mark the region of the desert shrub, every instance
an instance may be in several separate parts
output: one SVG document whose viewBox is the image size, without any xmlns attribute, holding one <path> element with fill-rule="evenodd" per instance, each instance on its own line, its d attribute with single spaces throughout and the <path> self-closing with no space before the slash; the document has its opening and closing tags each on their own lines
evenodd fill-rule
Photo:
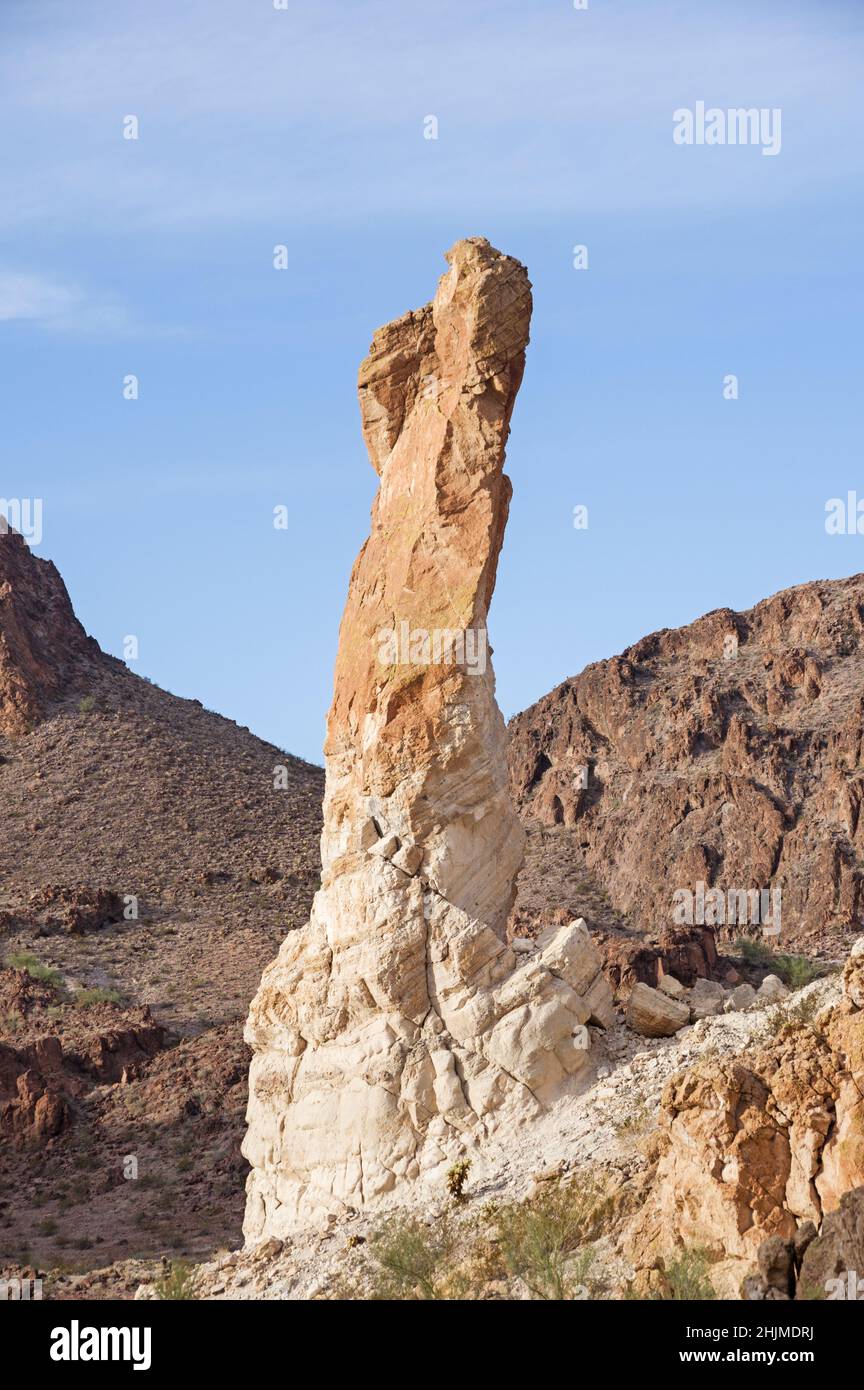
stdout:
<svg viewBox="0 0 864 1390">
<path fill-rule="evenodd" d="M 652 1125 L 653 1117 L 645 1105 L 641 1105 L 634 1111 L 624 1117 L 616 1124 L 615 1129 L 616 1134 L 621 1137 L 640 1135 L 646 1132 Z"/>
<path fill-rule="evenodd" d="M 369 1241 L 370 1251 L 378 1267 L 372 1299 L 439 1300 L 454 1296 L 448 1278 L 456 1242 L 454 1233 L 448 1221 L 444 1220 L 428 1227 L 415 1219 L 394 1217 L 384 1223 Z"/>
<path fill-rule="evenodd" d="M 785 1006 L 776 1006 L 767 1013 L 765 1023 L 765 1033 L 768 1037 L 775 1038 L 781 1035 L 786 1030 L 790 1031 L 810 1027 L 817 1033 L 819 1028 L 814 1028 L 814 1019 L 823 1004 L 815 994 L 797 1000 Z"/>
<path fill-rule="evenodd" d="M 761 969 L 768 969 L 779 977 L 790 990 L 800 989 L 826 973 L 826 966 L 805 956 L 785 953 L 776 953 L 770 944 L 758 938 L 750 937 L 742 937 L 737 940 L 736 949 L 748 965 Z"/>
<path fill-rule="evenodd" d="M 72 1001 L 76 1008 L 86 1008 L 96 1004 L 107 1002 L 118 1004 L 122 1002 L 122 995 L 115 990 L 98 987 L 79 989 L 74 993 Z"/>
<path fill-rule="evenodd" d="M 823 975 L 825 969 L 820 963 L 799 955 L 778 954 L 774 959 L 775 971 L 787 987 L 793 991 L 801 989 Z"/>
<path fill-rule="evenodd" d="M 735 944 L 735 949 L 748 965 L 758 968 L 773 967 L 775 963 L 775 954 L 771 946 L 763 940 L 757 937 L 739 937 Z"/>
<path fill-rule="evenodd" d="M 707 1252 L 701 1247 L 684 1249 L 662 1269 L 662 1281 L 665 1285 L 665 1291 L 655 1288 L 639 1290 L 632 1284 L 628 1285 L 623 1295 L 624 1301 L 703 1301 L 716 1299 L 717 1295 L 709 1276 L 710 1261 Z"/>
<path fill-rule="evenodd" d="M 693 1247 L 682 1251 L 675 1259 L 666 1265 L 665 1274 L 670 1290 L 669 1298 L 673 1301 L 700 1301 L 717 1299 L 717 1295 L 709 1276 L 710 1263 L 707 1252 L 702 1247 Z"/>
<path fill-rule="evenodd" d="M 165 1273 L 154 1285 L 157 1298 L 161 1300 L 186 1301 L 197 1299 L 193 1287 L 194 1282 L 192 1269 L 185 1261 L 172 1261 Z"/>
<path fill-rule="evenodd" d="M 587 1182 L 580 1185 L 551 1184 L 526 1202 L 499 1208 L 495 1215 L 497 1234 L 506 1268 L 512 1276 L 520 1278 L 534 1298 L 545 1300 L 567 1300 L 575 1297 L 578 1289 L 585 1284 L 593 1253 L 585 1246 L 606 1204 L 595 1182 Z"/>
<path fill-rule="evenodd" d="M 96 699 L 94 695 L 88 695 L 81 698 L 78 704 L 78 712 L 82 714 L 88 714 L 92 712 L 96 709 Z"/>
<path fill-rule="evenodd" d="M 17 952 L 6 956 L 4 963 L 6 967 L 26 971 L 32 978 L 58 988 L 62 987 L 62 975 L 57 971 L 41 963 L 36 956 L 28 952 Z"/>
</svg>

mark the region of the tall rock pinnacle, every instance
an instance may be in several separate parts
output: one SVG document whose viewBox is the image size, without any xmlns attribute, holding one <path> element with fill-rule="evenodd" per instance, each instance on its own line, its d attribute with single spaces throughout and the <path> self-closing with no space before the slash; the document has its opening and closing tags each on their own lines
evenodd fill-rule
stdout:
<svg viewBox="0 0 864 1390">
<path fill-rule="evenodd" d="M 385 1201 L 405 1182 L 436 1178 L 460 1154 L 508 1120 L 516 1123 L 565 1094 L 587 1062 L 588 1022 L 605 1022 L 611 998 L 583 924 L 557 929 L 521 964 L 503 939 L 522 853 L 522 831 L 507 794 L 505 725 L 496 704 L 486 625 L 512 489 L 502 470 L 511 414 L 523 371 L 532 305 L 526 268 L 476 237 L 455 244 L 433 302 L 379 330 L 358 376 L 363 432 L 381 486 L 372 509 L 371 533 L 354 566 L 342 625 L 327 735 L 322 881 L 307 927 L 288 936 L 252 1004 L 246 1035 L 254 1050 L 245 1154 L 251 1162 L 245 1230 L 251 1242 L 338 1211 Z"/>
<path fill-rule="evenodd" d="M 424 872 L 431 886 L 457 906 L 504 932 L 524 838 L 507 790 L 505 725 L 496 703 L 485 628 L 512 490 L 502 470 L 510 419 L 523 372 L 531 309 L 530 286 L 525 268 L 478 237 L 456 243 L 434 302 L 378 331 L 358 377 L 364 437 L 381 485 L 372 513 L 371 535 L 355 563 L 342 625 L 326 747 L 328 777 L 323 860 L 329 877 L 356 848 L 351 838 L 366 817 L 424 849 Z M 441 656 L 465 654 L 460 664 L 434 660 L 436 633 Z"/>
</svg>

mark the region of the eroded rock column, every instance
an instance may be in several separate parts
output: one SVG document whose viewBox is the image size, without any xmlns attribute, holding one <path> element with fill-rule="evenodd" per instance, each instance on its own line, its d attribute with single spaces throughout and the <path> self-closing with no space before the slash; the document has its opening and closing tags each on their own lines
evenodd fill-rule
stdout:
<svg viewBox="0 0 864 1390">
<path fill-rule="evenodd" d="M 397 1196 L 401 1183 L 440 1179 L 453 1159 L 505 1123 L 517 1124 L 566 1093 L 586 1067 L 589 1021 L 608 1021 L 612 999 L 583 923 L 555 929 L 528 958 L 517 958 L 503 940 L 524 838 L 508 796 L 504 721 L 496 704 L 486 624 L 511 493 L 502 465 L 510 418 L 523 371 L 532 303 L 526 268 L 477 237 L 456 243 L 432 303 L 380 329 L 359 372 L 363 436 L 381 484 L 372 509 L 371 533 L 355 564 L 342 623 L 326 745 L 322 883 L 306 927 L 288 936 L 253 1001 L 245 1035 L 254 1050 L 245 1154 L 251 1163 L 245 1230 L 249 1241 Z"/>
</svg>

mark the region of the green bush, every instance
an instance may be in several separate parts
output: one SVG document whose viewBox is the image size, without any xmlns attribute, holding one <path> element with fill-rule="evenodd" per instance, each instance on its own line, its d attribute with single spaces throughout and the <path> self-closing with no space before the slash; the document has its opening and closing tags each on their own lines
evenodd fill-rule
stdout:
<svg viewBox="0 0 864 1390">
<path fill-rule="evenodd" d="M 759 938 L 749 937 L 740 937 L 735 944 L 735 949 L 748 965 L 758 968 L 773 967 L 775 963 L 775 954 L 771 946 Z"/>
<path fill-rule="evenodd" d="M 96 1004 L 107 1002 L 118 1004 L 122 1002 L 122 995 L 115 990 L 98 987 L 79 989 L 74 993 L 72 1002 L 76 1008 L 86 1008 Z"/>
<path fill-rule="evenodd" d="M 157 1298 L 161 1300 L 180 1301 L 188 1301 L 195 1300 L 197 1296 L 193 1290 L 193 1273 L 191 1268 L 185 1261 L 173 1261 L 164 1275 L 154 1285 Z"/>
<path fill-rule="evenodd" d="M 710 1263 L 707 1252 L 701 1246 L 683 1250 L 676 1259 L 666 1265 L 665 1273 L 670 1289 L 670 1301 L 703 1301 L 716 1299 L 717 1295 L 709 1276 Z"/>
<path fill-rule="evenodd" d="M 372 1294 L 372 1299 L 424 1300 L 439 1300 L 446 1297 L 445 1284 L 448 1266 L 454 1250 L 455 1238 L 446 1220 L 427 1226 L 412 1218 L 407 1219 L 395 1217 L 385 1222 L 370 1240 L 370 1251 L 378 1266 L 378 1275 Z"/>
<path fill-rule="evenodd" d="M 57 971 L 41 963 L 36 956 L 28 952 L 17 952 L 6 956 L 4 963 L 6 967 L 26 971 L 32 978 L 57 988 L 62 987 L 62 975 Z"/>
<path fill-rule="evenodd" d="M 799 990 L 824 975 L 824 968 L 820 963 L 799 955 L 778 954 L 775 959 L 775 971 L 791 991 Z"/>
<path fill-rule="evenodd" d="M 372 1295 L 373 1299 L 440 1300 L 454 1296 L 448 1285 L 449 1266 L 456 1246 L 456 1237 L 446 1219 L 428 1226 L 415 1219 L 394 1217 L 386 1222 L 370 1240 L 370 1251 L 379 1268 L 378 1275 Z"/>
<path fill-rule="evenodd" d="M 505 1264 L 510 1274 L 521 1279 L 534 1298 L 545 1300 L 570 1300 L 585 1282 L 594 1253 L 584 1245 L 605 1205 L 597 1186 L 591 1182 L 581 1186 L 555 1183 L 524 1203 L 498 1209 L 495 1216 L 498 1238 Z"/>
<path fill-rule="evenodd" d="M 748 965 L 761 969 L 768 969 L 775 974 L 792 990 L 800 989 L 826 973 L 826 967 L 821 963 L 804 956 L 784 953 L 776 953 L 769 944 L 759 938 L 743 937 L 736 942 L 736 949 Z"/>
</svg>

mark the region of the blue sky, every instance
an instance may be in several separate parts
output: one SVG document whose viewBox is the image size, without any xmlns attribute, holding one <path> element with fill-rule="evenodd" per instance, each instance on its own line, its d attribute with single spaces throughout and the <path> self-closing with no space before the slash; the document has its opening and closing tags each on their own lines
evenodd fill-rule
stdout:
<svg viewBox="0 0 864 1390">
<path fill-rule="evenodd" d="M 74 0 L 4 0 L 0 9 L 0 301 L 1 497 L 44 499 L 41 553 L 58 563 L 86 628 L 117 656 L 127 633 L 139 637 L 138 671 L 235 719 L 291 751 L 319 761 L 338 627 L 351 565 L 365 535 L 376 482 L 360 438 L 355 375 L 376 326 L 432 297 L 447 246 L 476 233 L 527 263 L 536 292 L 532 339 L 507 457 L 515 494 L 490 624 L 501 705 L 508 717 L 590 662 L 717 606 L 746 607 L 786 585 L 864 570 L 864 536 L 825 534 L 825 501 L 863 486 L 860 375 L 864 10 L 846 0 L 687 2 L 525 0 L 291 0 L 283 12 L 267 0 Z M 782 109 L 782 151 L 774 158 L 751 146 L 676 146 L 672 111 L 707 105 Z M 288 246 L 289 270 L 273 270 L 273 245 Z M 139 376 L 139 399 L 123 400 L 125 374 Z M 138 116 L 139 140 L 123 140 L 123 118 Z M 588 246 L 589 269 L 572 268 L 575 244 Z M 575 505 L 589 506 L 588 530 L 573 529 Z M 738 375 L 739 399 L 724 400 L 723 378 Z M 273 529 L 273 507 L 288 506 L 288 530 Z M 438 140 L 424 140 L 424 117 L 438 117 Z"/>
</svg>

